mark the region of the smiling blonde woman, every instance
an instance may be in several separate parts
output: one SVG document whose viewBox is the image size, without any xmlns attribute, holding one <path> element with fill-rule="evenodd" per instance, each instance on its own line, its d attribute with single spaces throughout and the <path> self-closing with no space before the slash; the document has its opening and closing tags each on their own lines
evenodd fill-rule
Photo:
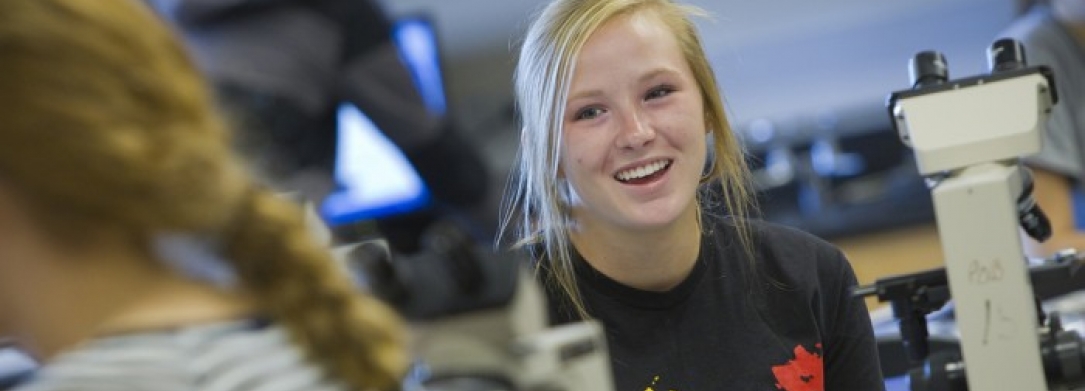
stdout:
<svg viewBox="0 0 1085 391">
<path fill-rule="evenodd" d="M 666 0 L 559 0 L 549 3 L 527 31 L 516 72 L 516 93 L 523 122 L 518 176 L 507 196 L 506 232 L 515 237 L 515 245 L 531 252 L 550 295 L 552 322 L 561 323 L 587 318 L 599 319 L 606 327 L 618 390 L 883 390 L 869 315 L 862 301 L 850 298 L 849 290 L 857 281 L 842 252 L 816 238 L 794 230 L 748 219 L 752 203 L 743 151 L 727 123 L 716 81 L 690 17 L 700 11 Z"/>
</svg>

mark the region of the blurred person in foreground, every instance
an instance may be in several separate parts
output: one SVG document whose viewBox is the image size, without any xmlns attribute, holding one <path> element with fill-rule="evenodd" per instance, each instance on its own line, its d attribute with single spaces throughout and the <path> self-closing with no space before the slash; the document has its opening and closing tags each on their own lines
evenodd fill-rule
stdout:
<svg viewBox="0 0 1085 391">
<path fill-rule="evenodd" d="M 1082 191 L 1085 184 L 1085 0 L 1024 1 L 1021 8 L 1024 12 L 1000 37 L 1014 38 L 1023 44 L 1028 65 L 1046 65 L 1054 71 L 1059 100 L 1050 115 L 1043 138 L 1043 148 L 1039 154 L 1025 157 L 1025 162 L 1033 171 L 1034 185 L 1033 196 L 1049 217 L 1052 228 L 1052 237 L 1041 244 L 1022 234 L 1029 255 L 1035 257 L 1047 257 L 1060 250 L 1070 248 L 1085 252 L 1085 232 L 1076 222 L 1074 194 Z"/>
<path fill-rule="evenodd" d="M 701 11 L 669 0 L 554 0 L 535 18 L 524 39 L 516 72 L 516 93 L 523 122 L 518 181 L 510 195 L 510 216 L 519 215 L 513 234 L 519 245 L 532 251 L 550 300 L 552 321 L 562 323 L 593 317 L 605 325 L 615 380 L 619 390 L 705 390 L 866 391 L 884 389 L 871 324 L 864 302 L 850 296 L 857 279 L 841 251 L 809 234 L 748 218 L 752 207 L 746 159 L 727 121 L 717 83 L 691 18 Z"/>
<path fill-rule="evenodd" d="M 393 24 L 374 0 L 146 0 L 181 32 L 200 67 L 214 83 L 219 101 L 239 132 L 237 147 L 269 183 L 280 189 L 299 192 L 317 203 L 332 190 L 336 143 L 336 110 L 343 101 L 357 106 L 405 154 L 433 195 L 435 205 L 425 210 L 380 220 L 381 233 L 399 250 L 413 253 L 418 247 L 417 239 L 432 221 L 451 214 L 467 224 L 480 240 L 491 240 L 496 227 L 500 188 L 490 179 L 490 171 L 477 147 L 468 141 L 449 116 L 428 108 L 392 37 Z"/>
<path fill-rule="evenodd" d="M 400 323 L 388 307 L 360 293 L 308 231 L 299 208 L 255 184 L 231 153 L 228 136 L 214 109 L 209 91 L 176 37 L 145 5 L 133 0 L 8 0 L 0 2 L 0 185 L 0 333 L 44 363 L 20 390 L 106 389 L 111 390 L 395 390 L 407 362 Z"/>
</svg>

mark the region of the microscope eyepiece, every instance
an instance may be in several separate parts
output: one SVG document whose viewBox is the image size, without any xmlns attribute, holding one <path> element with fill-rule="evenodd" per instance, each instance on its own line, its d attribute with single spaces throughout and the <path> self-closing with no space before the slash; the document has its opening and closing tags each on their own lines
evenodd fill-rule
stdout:
<svg viewBox="0 0 1085 391">
<path fill-rule="evenodd" d="M 1027 63 L 1024 46 L 1019 42 L 1015 40 L 1007 38 L 996 40 L 988 49 L 987 54 L 989 68 L 992 73 L 1024 68 Z"/>
<path fill-rule="evenodd" d="M 911 81 L 913 88 L 917 88 L 929 85 L 939 84 L 948 81 L 948 66 L 945 57 L 942 53 L 934 51 L 924 51 L 915 55 L 910 63 L 909 69 Z"/>
</svg>

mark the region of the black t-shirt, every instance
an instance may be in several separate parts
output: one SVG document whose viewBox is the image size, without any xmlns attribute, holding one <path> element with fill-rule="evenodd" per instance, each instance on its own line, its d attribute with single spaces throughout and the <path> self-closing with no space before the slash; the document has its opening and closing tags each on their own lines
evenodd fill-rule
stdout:
<svg viewBox="0 0 1085 391">
<path fill-rule="evenodd" d="M 850 298 L 850 288 L 856 284 L 854 273 L 841 252 L 826 242 L 799 231 L 763 222 L 752 222 L 755 260 L 751 261 L 737 241 L 736 232 L 729 219 L 707 217 L 700 256 L 689 277 L 668 292 L 648 292 L 629 287 L 608 278 L 577 257 L 577 281 L 589 313 L 605 325 L 617 391 L 650 391 L 759 390 L 772 391 L 863 391 L 884 389 L 871 323 L 863 300 Z M 552 322 L 558 324 L 578 319 L 561 292 L 547 284 Z"/>
</svg>

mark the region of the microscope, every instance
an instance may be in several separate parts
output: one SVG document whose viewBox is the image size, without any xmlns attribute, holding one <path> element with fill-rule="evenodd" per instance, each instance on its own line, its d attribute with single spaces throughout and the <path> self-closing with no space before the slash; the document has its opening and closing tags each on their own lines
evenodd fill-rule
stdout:
<svg viewBox="0 0 1085 391">
<path fill-rule="evenodd" d="M 1024 258 L 1019 229 L 1040 242 L 1050 237 L 1050 224 L 1031 196 L 1032 184 L 1030 172 L 1019 163 L 1019 157 L 1039 152 L 1045 121 L 1057 99 L 1053 73 L 1045 67 L 1026 67 L 1024 48 L 1016 41 L 1005 39 L 997 41 L 987 50 L 991 74 L 950 80 L 945 56 L 936 52 L 919 52 L 911 62 L 912 89 L 891 93 L 887 104 L 893 124 L 903 142 L 914 150 L 918 168 L 930 187 L 946 268 L 881 279 L 871 286 L 856 288 L 855 296 L 876 295 L 882 301 L 890 301 L 911 361 L 920 366 L 911 372 L 911 390 L 1011 390 L 1016 391 L 1085 389 L 1085 347 L 1079 334 L 1063 330 L 1058 314 L 1046 315 L 1039 306 L 1034 287 L 1049 288 L 1070 280 L 1083 260 L 1075 253 L 1063 253 L 1032 268 Z M 950 351 L 930 355 L 927 345 L 926 315 L 942 307 L 952 296 L 963 358 Z"/>
<path fill-rule="evenodd" d="M 593 320 L 554 327 L 548 325 L 545 295 L 520 258 L 479 248 L 470 237 L 453 223 L 440 222 L 430 227 L 422 239 L 422 250 L 412 255 L 399 255 L 373 243 L 362 244 L 344 252 L 348 267 L 370 291 L 393 306 L 412 323 L 413 355 L 419 360 L 405 387 L 405 391 L 603 391 L 614 389 L 602 325 Z"/>
</svg>

